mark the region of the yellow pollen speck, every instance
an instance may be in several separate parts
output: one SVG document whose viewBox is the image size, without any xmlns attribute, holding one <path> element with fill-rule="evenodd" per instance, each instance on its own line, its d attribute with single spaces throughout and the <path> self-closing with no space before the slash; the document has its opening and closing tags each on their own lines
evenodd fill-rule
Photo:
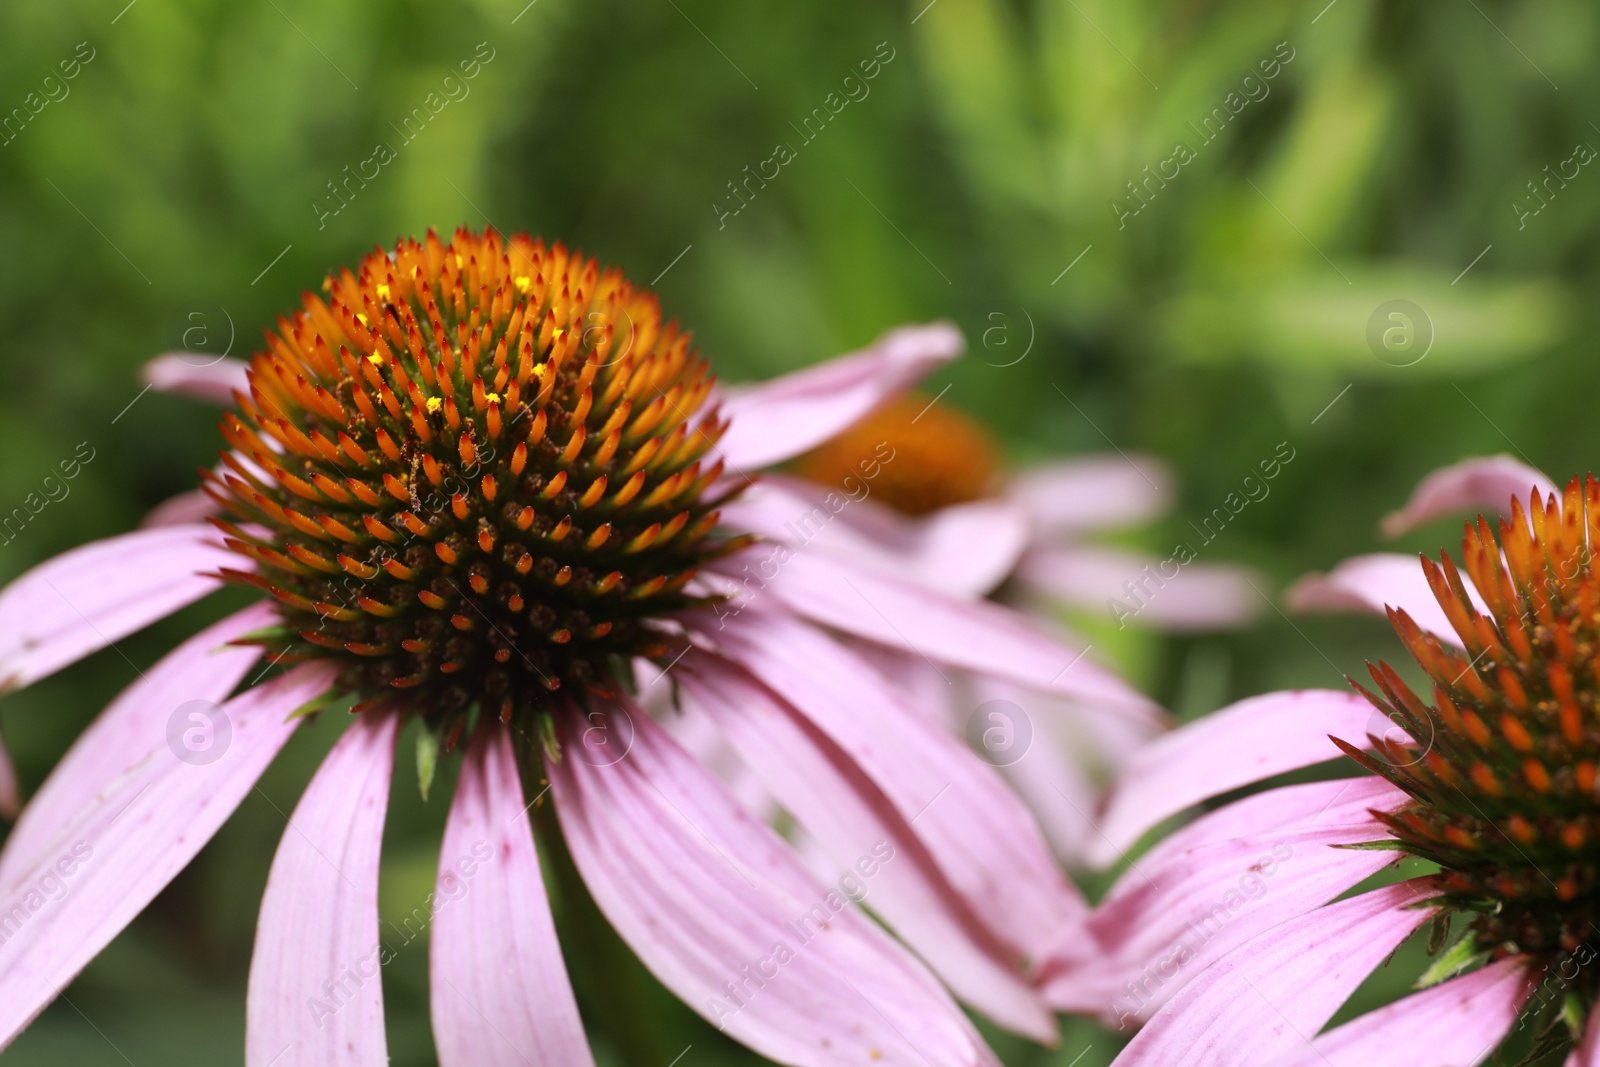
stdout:
<svg viewBox="0 0 1600 1067">
<path fill-rule="evenodd" d="M 559 327 L 554 330 L 552 335 L 554 340 L 559 340 L 566 331 L 566 327 Z"/>
<path fill-rule="evenodd" d="M 382 356 L 374 352 L 367 357 L 368 362 L 369 362 L 376 366 L 381 366 L 384 361 Z"/>
<path fill-rule="evenodd" d="M 501 402 L 502 398 L 500 394 L 491 392 L 485 394 L 485 401 L 497 403 Z"/>
<path fill-rule="evenodd" d="M 514 281 L 515 287 L 519 293 L 526 294 L 531 287 L 531 278 L 528 276 L 517 276 Z"/>
<path fill-rule="evenodd" d="M 429 397 L 426 402 L 426 407 L 429 413 L 437 413 L 442 406 L 442 399 L 438 397 Z"/>
<path fill-rule="evenodd" d="M 376 291 L 379 299 L 386 302 L 391 299 L 391 288 L 385 283 L 380 283 L 377 287 Z"/>
<path fill-rule="evenodd" d="M 455 264 L 459 270 L 464 264 L 464 258 L 459 254 L 454 255 Z"/>
<path fill-rule="evenodd" d="M 369 321 L 367 316 L 362 312 L 358 312 L 356 315 L 357 320 L 364 326 L 368 325 Z"/>
<path fill-rule="evenodd" d="M 546 372 L 546 367 L 543 363 L 533 368 L 533 373 L 536 377 L 543 378 Z"/>
</svg>

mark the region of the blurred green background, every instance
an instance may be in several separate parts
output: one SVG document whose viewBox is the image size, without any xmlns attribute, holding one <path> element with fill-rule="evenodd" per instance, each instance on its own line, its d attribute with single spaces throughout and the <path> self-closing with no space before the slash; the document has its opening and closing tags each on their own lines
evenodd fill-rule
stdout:
<svg viewBox="0 0 1600 1067">
<path fill-rule="evenodd" d="M 1379 545 L 1375 525 L 1429 469 L 1468 455 L 1508 451 L 1562 479 L 1600 456 L 1593 302 L 1600 175 L 1581 163 L 1600 145 L 1600 13 L 1580 0 L 1317 0 L 1289 5 L 1248 0 L 951 0 L 859 3 L 567 0 L 368 4 L 298 0 L 15 0 L 0 11 L 0 265 L 0 511 L 10 511 L 84 441 L 96 457 L 0 554 L 0 579 L 72 545 L 129 528 L 215 455 L 214 412 L 139 390 L 140 363 L 173 347 L 241 354 L 328 269 L 425 227 L 494 226 L 562 238 L 656 288 L 730 381 L 767 376 L 852 348 L 901 321 L 948 318 L 962 325 L 974 354 L 932 384 L 951 403 L 990 421 L 1016 462 L 1120 448 L 1165 456 L 1182 480 L 1176 513 L 1128 541 L 1164 552 L 1285 440 L 1297 458 L 1201 558 L 1253 563 L 1280 589 L 1297 575 Z M 304 732 L 200 858 L 4 1056 L 5 1064 L 228 1064 L 242 1059 L 244 984 L 259 894 L 284 818 L 334 731 Z M 1327 684 L 1398 647 L 1375 619 L 1286 619 L 1265 604 L 1258 627 L 1235 635 L 1171 638 L 1102 629 L 1102 649 L 1182 715 L 1268 688 Z M 572 965 L 601 1062 L 694 1066 L 750 1059 L 608 951 L 581 952 Z M 29 788 L 133 672 L 114 651 L 4 702 L 0 718 Z M 423 805 L 405 768 L 398 771 L 382 876 L 385 914 L 403 916 L 430 891 L 449 782 Z M 431 1064 L 424 943 L 407 945 L 384 974 L 393 1062 Z M 1105 1064 L 1116 1039 L 1073 1023 L 1056 1051 L 996 1037 L 1009 1063 Z M 225 605 L 218 598 L 121 645 L 144 665 Z M 1393 299 L 1421 308 L 1410 343 L 1369 345 L 1369 318 Z M 340 199 L 330 190 L 385 142 L 398 149 L 376 178 Z M 783 143 L 794 153 L 774 179 L 733 190 Z M 433 94 L 444 102 L 407 144 L 402 123 Z M 1444 521 L 1404 544 L 1432 550 L 1457 538 Z M 482 62 L 470 82 L 444 82 L 471 58 Z M 880 62 L 870 82 L 845 82 L 869 58 Z M 583 920 L 583 901 L 559 901 L 564 919 Z"/>
</svg>

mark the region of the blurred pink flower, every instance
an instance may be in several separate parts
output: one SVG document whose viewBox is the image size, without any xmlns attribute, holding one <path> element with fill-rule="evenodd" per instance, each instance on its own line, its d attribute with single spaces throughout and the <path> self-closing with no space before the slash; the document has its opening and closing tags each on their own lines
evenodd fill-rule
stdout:
<svg viewBox="0 0 1600 1067">
<path fill-rule="evenodd" d="M 135 681 L 82 736 L 28 804 L 0 856 L 0 1044 L 7 1043 L 205 846 L 311 711 L 349 690 L 365 698 L 295 807 L 266 884 L 249 984 L 247 1064 L 386 1064 L 377 891 L 380 846 L 397 734 L 412 718 L 467 748 L 441 851 L 431 952 L 433 1025 L 443 1065 L 591 1061 L 545 899 L 529 811 L 548 795 L 575 866 L 610 923 L 663 983 L 731 1036 L 780 1063 L 993 1064 L 994 1058 L 945 989 L 1011 1030 L 1051 1042 L 1055 1027 L 1029 972 L 1039 942 L 1082 921 L 1086 904 L 1058 871 L 1032 818 L 993 770 L 923 718 L 857 648 L 879 646 L 1139 717 L 1151 712 L 1138 693 L 1002 607 L 943 594 L 866 550 L 853 556 L 731 539 L 685 587 L 690 595 L 619 631 L 573 615 L 541 620 L 487 550 L 501 534 L 559 542 L 574 526 L 539 514 L 602 496 L 605 478 L 558 495 L 572 457 L 596 449 L 613 454 L 633 391 L 644 382 L 627 447 L 681 463 L 612 491 L 652 502 L 694 480 L 699 453 L 739 474 L 707 490 L 723 497 L 720 530 L 761 533 L 734 495 L 750 471 L 811 448 L 962 349 L 959 333 L 945 325 L 897 329 L 864 351 L 736 393 L 695 421 L 693 407 L 721 394 L 683 391 L 668 372 L 699 388 L 687 342 L 654 317 L 654 299 L 562 249 L 458 232 L 453 245 L 406 243 L 328 281 L 329 303 L 311 296 L 250 366 L 158 360 L 149 373 L 168 390 L 239 402 L 223 426 L 234 448 L 207 489 L 256 518 L 199 526 L 197 498 L 168 505 L 152 527 L 66 552 L 0 591 L 0 672 L 25 686 L 208 594 L 225 574 L 274 594 L 188 640 Z M 625 693 L 569 651 L 618 631 L 685 690 L 778 799 L 853 881 L 826 885 Z M 515 402 L 517 384 L 539 392 L 533 444 L 562 431 L 551 447 L 485 460 L 437 510 L 417 500 L 437 474 L 485 457 L 481 438 L 532 414 Z M 384 622 L 409 604 L 360 584 L 383 570 L 451 624 L 408 639 Z M 586 322 L 585 291 L 604 309 L 630 309 L 641 351 L 603 362 L 614 336 L 558 326 Z M 488 304 L 482 344 L 446 345 L 440 305 L 465 323 L 468 273 Z M 317 601 L 329 570 L 354 577 L 358 605 Z M 301 663 L 263 683 L 262 644 L 280 641 Z M 528 577 L 560 586 L 599 580 L 553 564 Z M 915 956 L 850 905 L 857 887 Z M 428 531 L 419 551 L 381 550 L 401 527 Z M 487 701 L 538 674 L 533 705 Z M 200 757 L 178 740 L 190 722 L 216 732 Z M 629 553 L 671 536 L 659 521 L 627 541 Z M 477 508 L 476 538 L 446 534 L 451 508 L 464 524 Z M 532 673 L 495 680 L 516 652 Z M 529 804 L 523 792 L 529 773 L 549 780 Z M 494 322 L 512 320 L 491 364 Z M 513 334 L 532 290 L 519 358 Z M 354 406 L 367 414 L 333 426 L 331 415 Z M 466 684 L 481 713 L 451 699 Z M 636 601 L 665 586 L 637 579 Z M 370 480 L 338 479 L 352 465 Z M 66 892 L 39 896 L 45 878 Z"/>
<path fill-rule="evenodd" d="M 1032 617 L 1035 624 L 1088 653 L 1090 646 L 1062 621 L 1063 608 L 1085 613 L 1177 631 L 1232 627 L 1252 619 L 1262 603 L 1244 567 L 1188 561 L 1091 543 L 1094 534 L 1154 521 L 1173 506 L 1172 478 L 1163 462 L 1146 456 L 1094 456 L 1033 467 L 1012 475 L 1000 471 L 987 431 L 946 405 L 914 393 L 896 398 L 800 462 L 805 477 L 771 474 L 727 509 L 737 522 L 775 542 L 867 565 L 952 596 L 1006 604 Z M 1096 837 L 1091 819 L 1103 784 L 1142 745 L 1167 727 L 1167 717 L 1151 703 L 1139 717 L 1107 703 L 1053 695 L 988 673 L 954 669 L 910 650 L 876 646 L 864 651 L 881 671 L 919 695 L 915 704 L 944 728 L 969 740 L 982 758 L 999 767 L 1031 807 L 1060 858 L 1077 867 Z"/>
</svg>

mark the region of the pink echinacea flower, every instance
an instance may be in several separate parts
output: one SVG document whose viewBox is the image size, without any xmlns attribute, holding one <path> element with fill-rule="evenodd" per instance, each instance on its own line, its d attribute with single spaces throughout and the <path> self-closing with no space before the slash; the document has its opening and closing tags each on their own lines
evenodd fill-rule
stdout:
<svg viewBox="0 0 1600 1067">
<path fill-rule="evenodd" d="M 267 597 L 188 640 L 137 679 L 79 739 L 25 808 L 0 857 L 0 1045 L 8 1042 L 185 866 L 228 817 L 297 729 L 353 699 L 355 713 L 299 800 L 270 868 L 248 981 L 247 1064 L 386 1064 L 377 897 L 380 845 L 398 732 L 416 722 L 419 745 L 465 751 L 441 851 L 430 953 L 432 1020 L 441 1064 L 592 1063 L 542 884 L 534 831 L 558 833 L 599 909 L 662 983 L 734 1038 L 780 1063 L 993 1064 L 994 1058 L 950 995 L 1035 1040 L 1052 1041 L 1055 1024 L 1032 979 L 1037 944 L 1083 920 L 1086 905 L 1057 869 L 1031 816 L 992 769 L 934 726 L 842 636 L 1139 715 L 1148 707 L 1134 691 L 1002 607 L 954 599 L 879 566 L 765 543 L 729 516 L 752 471 L 814 447 L 961 350 L 960 334 L 943 325 L 897 329 L 864 351 L 727 396 L 652 295 L 558 245 L 459 230 L 452 241 L 405 241 L 329 278 L 246 365 L 190 368 L 169 356 L 149 371 L 168 389 L 236 405 L 221 426 L 229 447 L 204 492 L 166 505 L 148 528 L 67 552 L 0 590 L 0 672 L 20 685 L 41 678 L 231 582 Z M 636 664 L 649 663 L 693 696 L 772 793 L 858 884 L 897 942 L 748 812 L 629 695 Z M 174 708 L 206 701 L 228 741 L 191 760 L 167 736 Z M 67 886 L 60 899 L 35 899 L 46 876 Z"/>
<path fill-rule="evenodd" d="M 1400 519 L 1405 523 L 1523 478 L 1496 533 L 1484 517 L 1466 526 L 1459 566 L 1448 554 L 1416 564 L 1428 603 L 1407 583 L 1347 586 L 1344 595 L 1387 599 L 1389 618 L 1428 683 L 1419 692 L 1386 663 L 1370 668 L 1377 692 L 1294 692 L 1246 700 L 1166 736 L 1136 759 L 1110 799 L 1103 824 L 1114 847 L 1129 848 L 1148 828 L 1198 802 L 1344 754 L 1369 775 L 1270 788 L 1207 813 L 1136 858 L 1089 922 L 1090 939 L 1121 960 L 1098 990 L 1108 1014 L 1149 1020 L 1118 1059 L 1120 1067 L 1234 1065 L 1354 1067 L 1381 1062 L 1468 1067 L 1485 1061 L 1516 1028 L 1541 1062 L 1600 1065 L 1600 973 L 1594 966 L 1600 930 L 1600 729 L 1596 719 L 1600 680 L 1600 481 L 1574 478 L 1561 493 L 1544 493 L 1542 476 L 1495 462 L 1491 486 L 1468 484 L 1461 467 L 1429 481 Z M 1401 944 L 1426 925 L 1435 959 L 1409 996 L 1325 1030 L 1347 999 Z M 1361 886 L 1403 856 L 1430 864 L 1427 872 L 1372 889 Z M 1056 958 L 1073 959 L 1069 937 Z"/>
</svg>

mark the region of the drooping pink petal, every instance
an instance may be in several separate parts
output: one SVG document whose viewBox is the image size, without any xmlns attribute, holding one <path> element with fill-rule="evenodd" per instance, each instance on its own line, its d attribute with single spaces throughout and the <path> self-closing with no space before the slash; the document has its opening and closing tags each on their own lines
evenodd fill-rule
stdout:
<svg viewBox="0 0 1600 1067">
<path fill-rule="evenodd" d="M 874 571 L 816 553 L 793 551 L 756 595 L 777 597 L 799 614 L 849 634 L 907 650 L 927 660 L 1011 680 L 1036 691 L 1053 692 L 1111 710 L 1124 710 L 1131 714 L 1148 714 L 1153 704 L 1122 679 L 1085 658 L 1085 650 L 1073 650 L 1045 636 L 1014 611 L 989 602 L 957 600 Z M 719 564 L 726 572 L 748 557 L 741 554 Z"/>
<path fill-rule="evenodd" d="M 1341 847 L 1390 836 L 1369 810 L 1401 806 L 1407 796 L 1381 779 L 1371 776 L 1270 790 L 1237 803 L 1188 825 L 1139 858 L 1114 886 L 1084 929 L 1072 931 L 1058 942 L 1045 970 L 1045 994 L 1056 1009 L 1103 1016 L 1109 1025 L 1125 1028 L 1150 1016 L 1207 966 L 1258 934 L 1319 907 L 1394 861 L 1392 853 Z"/>
<path fill-rule="evenodd" d="M 1277 774 L 1338 758 L 1339 750 L 1328 739 L 1329 733 L 1366 748 L 1368 728 L 1385 737 L 1394 727 L 1377 712 L 1365 699 L 1353 692 L 1306 690 L 1272 693 L 1243 700 L 1158 738 L 1134 757 L 1110 795 L 1099 823 L 1100 832 L 1090 844 L 1089 859 L 1100 866 L 1114 863 L 1154 825 L 1206 799 Z"/>
<path fill-rule="evenodd" d="M 182 608 L 217 588 L 218 580 L 200 574 L 223 566 L 244 569 L 248 561 L 223 547 L 216 532 L 210 526 L 188 525 L 136 531 L 75 548 L 34 567 L 0 591 L 0 692 L 26 686 Z"/>
<path fill-rule="evenodd" d="M 271 604 L 257 603 L 209 627 L 170 652 L 122 692 L 78 738 L 27 805 L 0 854 L 0 888 L 10 886 L 17 871 L 29 868 L 58 829 L 120 776 L 154 758 L 165 759 L 176 751 L 202 763 L 220 746 L 232 743 L 210 716 L 215 706 L 226 700 L 262 653 L 258 646 L 228 646 L 230 642 L 277 619 Z"/>
<path fill-rule="evenodd" d="M 798 1067 L 874 1062 L 900 1067 L 943 1067 L 997 1062 L 933 975 L 850 905 L 845 893 L 818 880 L 770 829 L 754 820 L 650 719 L 623 705 L 591 704 L 592 724 L 575 711 L 557 718 L 561 757 L 546 764 L 560 822 L 575 863 L 602 912 L 661 982 L 726 1033 L 769 1058 Z M 899 861 L 892 854 L 869 856 L 875 866 Z"/>
<path fill-rule="evenodd" d="M 217 760 L 199 765 L 179 760 L 171 751 L 157 750 L 117 779 L 107 782 L 40 846 L 32 863 L 14 872 L 10 885 L 0 895 L 0 1048 L 9 1043 L 101 949 L 135 917 L 202 848 L 250 790 L 299 723 L 285 720 L 294 709 L 327 690 L 335 672 L 321 664 L 307 664 L 228 701 L 222 709 L 231 730 L 228 746 Z"/>
<path fill-rule="evenodd" d="M 780 807 L 761 778 L 740 755 L 704 709 L 692 701 L 681 700 L 676 680 L 681 676 L 675 667 L 666 673 L 643 661 L 636 661 L 636 671 L 642 677 L 637 697 L 640 707 L 653 717 L 679 745 L 719 780 L 747 811 L 760 821 L 771 823 L 781 815 Z"/>
<path fill-rule="evenodd" d="M 1172 480 L 1165 463 L 1155 457 L 1109 455 L 1080 458 L 1031 468 L 1015 478 L 1006 496 L 1023 506 L 1041 532 L 1072 531 L 1140 525 L 1162 515 L 1170 508 L 1173 499 Z"/>
<path fill-rule="evenodd" d="M 1104 751 L 1090 719 L 1096 717 L 1069 701 L 1028 690 L 1002 680 L 972 677 L 963 689 L 965 703 L 941 693 L 943 700 L 953 704 L 950 727 L 999 764 L 1005 777 L 1033 813 L 1056 855 L 1074 869 L 1080 867 L 1086 838 L 1094 832 L 1090 821 L 1098 806 L 1099 779 L 1113 763 L 1111 754 Z M 1153 724 L 1135 724 L 1122 716 L 1109 716 L 1117 722 L 1131 725 L 1130 735 L 1138 735 L 1144 744 L 1158 728 Z"/>
<path fill-rule="evenodd" d="M 1543 473 L 1507 455 L 1472 458 L 1432 472 L 1419 484 L 1404 507 L 1383 519 L 1382 532 L 1389 537 L 1396 537 L 1439 516 L 1462 511 L 1485 509 L 1489 515 L 1508 515 L 1510 499 L 1517 497 L 1526 508 L 1532 489 L 1537 486 L 1542 495 L 1561 491 Z"/>
<path fill-rule="evenodd" d="M 899 327 L 883 335 L 868 348 L 734 392 L 722 405 L 731 422 L 719 445 L 731 469 L 750 471 L 794 457 L 837 435 L 884 401 L 904 391 L 940 365 L 958 356 L 966 346 L 960 331 L 948 323 Z"/>
<path fill-rule="evenodd" d="M 1286 594 L 1285 600 L 1292 611 L 1360 611 L 1384 615 L 1386 605 L 1404 609 L 1420 627 L 1459 647 L 1460 640 L 1433 594 L 1417 556 L 1381 553 L 1349 558 L 1325 575 L 1312 574 L 1299 579 Z M 1469 578 L 1464 572 L 1462 578 L 1469 595 L 1481 611 L 1487 610 Z"/>
<path fill-rule="evenodd" d="M 593 1061 L 565 967 L 542 877 L 510 732 L 496 726 L 479 729 L 466 754 L 444 835 L 434 901 L 430 964 L 430 996 L 434 1035 L 441 1067 L 522 1067 L 531 1063 L 589 1067 Z"/>
<path fill-rule="evenodd" d="M 1087 546 L 1035 546 L 1022 557 L 1015 579 L 1033 591 L 1106 616 L 1120 626 L 1131 623 L 1177 630 L 1199 630 L 1240 625 L 1255 617 L 1268 604 L 1251 584 L 1251 572 L 1244 567 L 1196 562 L 1183 563 L 1178 553 L 1164 557 L 1111 548 Z"/>
<path fill-rule="evenodd" d="M 1355 989 L 1387 956 L 1433 913 L 1428 908 L 1408 907 L 1438 894 L 1430 880 L 1416 879 L 1342 900 L 1265 931 L 1198 975 L 1162 1008 L 1116 1059 L 1114 1067 L 1233 1067 L 1240 1064 L 1263 1064 L 1292 1051 L 1322 1028 Z"/>
<path fill-rule="evenodd" d="M 389 795 L 399 714 L 380 711 L 361 716 L 348 726 L 323 761 L 290 817 L 272 864 L 262 902 L 248 982 L 246 1050 L 247 1067 L 263 1067 L 289 1062 L 310 1067 L 388 1065 L 380 972 L 387 956 L 378 936 L 378 880 L 381 843 Z"/>
<path fill-rule="evenodd" d="M 879 504 L 868 495 L 855 500 L 839 490 L 771 473 L 722 509 L 724 523 L 797 549 L 818 550 L 883 569 L 934 589 L 966 598 L 986 595 L 1012 572 L 1030 537 L 1027 519 L 1020 509 L 1002 500 L 983 500 L 943 508 L 923 518 L 909 518 Z"/>
<path fill-rule="evenodd" d="M 1020 955 L 1000 944 L 982 922 L 990 916 L 959 895 L 911 821 L 919 811 L 902 812 L 872 779 L 873 767 L 863 767 L 789 703 L 756 682 L 746 671 L 715 656 L 695 649 L 675 667 L 687 692 L 714 720 L 780 800 L 862 892 L 862 900 L 902 936 L 964 1001 L 1003 1025 L 1045 1042 L 1054 1039 L 1054 1025 L 1034 990 L 1019 974 Z M 929 788 L 917 802 L 920 808 L 933 798 L 961 805 L 963 796 L 938 797 L 949 782 Z M 893 862 L 876 863 L 873 846 L 892 848 Z M 875 872 L 869 879 L 855 866 L 862 861 Z M 870 692 L 859 695 L 863 703 L 879 708 Z"/>
<path fill-rule="evenodd" d="M 1533 985 L 1525 960 L 1513 957 L 1416 993 L 1357 1018 L 1306 1043 L 1272 1063 L 1272 1067 L 1363 1067 L 1392 1062 L 1428 1063 L 1429 1067 L 1473 1067 L 1485 1061 L 1511 1028 Z"/>
<path fill-rule="evenodd" d="M 220 358 L 193 352 L 169 352 L 156 357 L 145 365 L 143 375 L 146 382 L 158 391 L 182 396 L 225 407 L 233 407 L 235 390 L 248 395 L 247 362 L 225 357 Z"/>
<path fill-rule="evenodd" d="M 992 767 L 949 734 L 907 706 L 905 696 L 846 648 L 814 628 L 785 615 L 752 613 L 718 634 L 731 656 L 781 696 L 840 748 L 885 794 L 931 850 L 950 881 L 1000 938 L 1021 956 L 1054 932 L 1083 917 L 1086 904 L 1059 871 L 1032 817 Z M 859 713 L 863 705 L 875 709 L 871 716 Z"/>
<path fill-rule="evenodd" d="M 220 513 L 221 509 L 215 500 L 200 490 L 190 490 L 168 498 L 149 511 L 140 522 L 140 528 L 145 529 L 167 526 L 195 524 L 203 522 L 209 517 Z"/>
</svg>

